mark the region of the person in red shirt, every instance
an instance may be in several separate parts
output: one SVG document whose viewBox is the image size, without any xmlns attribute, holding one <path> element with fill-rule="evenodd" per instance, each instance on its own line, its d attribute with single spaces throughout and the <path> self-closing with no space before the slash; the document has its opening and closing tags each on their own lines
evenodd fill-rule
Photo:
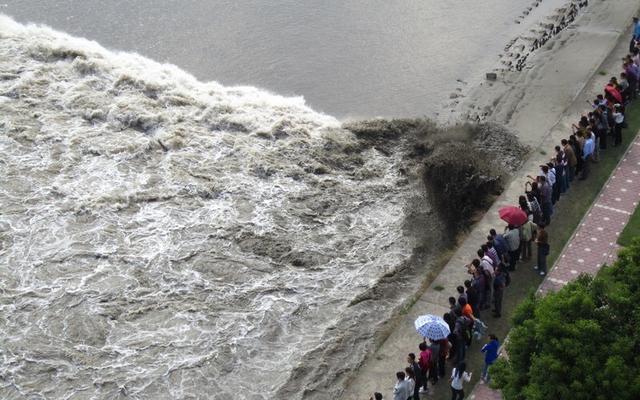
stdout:
<svg viewBox="0 0 640 400">
<path fill-rule="evenodd" d="M 421 371 L 422 377 L 421 381 L 423 385 L 420 389 L 420 393 L 427 393 L 427 378 L 429 370 L 431 366 L 432 357 L 432 353 L 431 349 L 427 346 L 426 342 L 419 343 L 419 349 L 420 351 L 418 363 Z"/>
</svg>

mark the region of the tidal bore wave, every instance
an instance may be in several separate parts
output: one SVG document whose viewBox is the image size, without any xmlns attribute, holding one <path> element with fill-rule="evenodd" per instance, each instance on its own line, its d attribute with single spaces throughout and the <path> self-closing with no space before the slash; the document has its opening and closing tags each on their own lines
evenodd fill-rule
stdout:
<svg viewBox="0 0 640 400">
<path fill-rule="evenodd" d="M 517 167 L 525 151 L 510 134 L 492 126 L 458 127 L 443 132 L 425 120 L 373 121 L 345 124 L 307 108 L 302 98 L 284 98 L 250 87 L 225 87 L 214 82 L 202 83 L 174 66 L 159 64 L 134 54 L 111 52 L 94 43 L 37 26 L 24 26 L 0 17 L 0 210 L 0 329 L 1 345 L 0 398 L 207 398 L 220 399 L 337 398 L 350 369 L 357 366 L 374 341 L 376 331 L 419 286 L 429 258 L 451 243 L 448 235 L 457 224 L 442 209 L 442 194 L 430 186 L 433 162 L 453 151 L 484 151 L 491 165 L 467 160 L 449 165 L 461 187 L 496 192 L 504 174 Z M 498 145 L 487 149 L 487 138 Z M 465 193 L 445 192 L 464 199 Z"/>
</svg>

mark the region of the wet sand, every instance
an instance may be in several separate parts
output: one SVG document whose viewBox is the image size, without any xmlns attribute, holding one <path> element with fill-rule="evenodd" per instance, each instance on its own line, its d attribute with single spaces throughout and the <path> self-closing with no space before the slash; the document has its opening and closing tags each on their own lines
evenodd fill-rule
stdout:
<svg viewBox="0 0 640 400">
<path fill-rule="evenodd" d="M 601 89 L 604 80 L 618 73 L 621 58 L 625 51 L 632 16 L 638 12 L 637 1 L 594 2 L 566 29 L 529 57 L 527 64 L 521 72 L 514 71 L 499 74 L 497 82 L 483 82 L 454 112 L 462 114 L 479 109 L 483 118 L 504 124 L 517 133 L 522 142 L 535 148 L 550 149 L 570 132 L 570 124 L 585 108 L 585 102 Z M 414 348 L 420 339 L 413 328 L 413 321 L 418 315 L 428 313 L 440 315 L 447 311 L 447 298 L 468 275 L 462 266 L 470 260 L 490 228 L 504 226 L 498 217 L 497 208 L 513 203 L 521 193 L 524 185 L 524 176 L 550 156 L 534 149 L 529 159 L 493 206 L 475 226 L 437 277 L 414 305 L 399 320 L 398 326 L 378 349 L 371 349 L 370 355 L 350 380 L 342 399 L 353 400 L 367 398 L 374 391 L 380 391 L 388 397 L 393 387 L 394 379 L 393 373 L 405 364 L 405 354 Z M 605 77 L 598 74 L 601 70 L 606 72 Z"/>
</svg>

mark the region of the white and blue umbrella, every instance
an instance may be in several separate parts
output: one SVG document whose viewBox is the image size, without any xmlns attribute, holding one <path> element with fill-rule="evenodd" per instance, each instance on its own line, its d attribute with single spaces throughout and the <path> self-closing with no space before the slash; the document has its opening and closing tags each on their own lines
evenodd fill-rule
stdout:
<svg viewBox="0 0 640 400">
<path fill-rule="evenodd" d="M 424 337 L 433 340 L 439 340 L 447 338 L 450 333 L 449 325 L 440 317 L 435 315 L 427 314 L 428 315 L 419 316 L 415 321 L 415 327 L 418 333 Z"/>
</svg>

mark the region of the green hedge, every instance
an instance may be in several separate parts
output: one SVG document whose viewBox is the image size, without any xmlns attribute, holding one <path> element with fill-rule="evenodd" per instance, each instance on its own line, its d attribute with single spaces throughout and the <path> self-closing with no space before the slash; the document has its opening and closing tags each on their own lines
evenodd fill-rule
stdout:
<svg viewBox="0 0 640 400">
<path fill-rule="evenodd" d="M 640 399 L 640 238 L 636 238 L 629 246 L 621 251 L 617 262 L 612 266 L 605 266 L 595 278 L 585 275 L 570 283 L 556 293 L 551 293 L 543 297 L 531 296 L 519 305 L 513 317 L 513 327 L 506 347 L 509 360 L 501 359 L 490 369 L 494 386 L 501 389 L 506 400 L 526 399 L 531 400 L 565 399 L 584 400 Z"/>
</svg>

